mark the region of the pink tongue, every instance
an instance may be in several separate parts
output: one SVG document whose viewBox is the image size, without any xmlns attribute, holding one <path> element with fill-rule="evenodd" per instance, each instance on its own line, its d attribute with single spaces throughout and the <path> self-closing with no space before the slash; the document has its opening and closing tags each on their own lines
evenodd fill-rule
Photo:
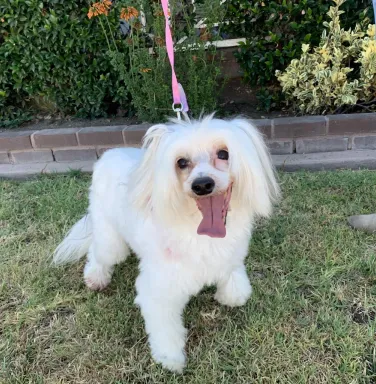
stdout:
<svg viewBox="0 0 376 384">
<path fill-rule="evenodd" d="M 200 199 L 197 200 L 197 204 L 203 216 L 203 218 L 196 232 L 200 235 L 207 235 L 214 238 L 224 238 L 226 235 L 226 229 L 223 218 L 223 210 L 225 199 L 224 195 L 219 195 Z"/>
</svg>

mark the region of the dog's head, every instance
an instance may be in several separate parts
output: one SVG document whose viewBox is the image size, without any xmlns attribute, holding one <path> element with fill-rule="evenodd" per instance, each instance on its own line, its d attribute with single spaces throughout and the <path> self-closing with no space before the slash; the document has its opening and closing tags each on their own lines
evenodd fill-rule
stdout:
<svg viewBox="0 0 376 384">
<path fill-rule="evenodd" d="M 273 201 L 278 197 L 279 191 L 268 151 L 260 133 L 247 120 L 239 119 L 224 121 L 210 116 L 198 121 L 174 121 L 170 124 L 152 126 L 144 137 L 144 156 L 142 162 L 134 172 L 133 179 L 134 187 L 131 191 L 136 207 L 156 216 L 160 221 L 170 225 L 180 225 L 190 221 L 201 211 L 202 219 L 197 229 L 197 233 L 215 237 L 223 237 L 227 234 L 225 226 L 227 213 L 230 207 L 234 210 L 240 209 L 252 216 L 269 216 Z"/>
</svg>

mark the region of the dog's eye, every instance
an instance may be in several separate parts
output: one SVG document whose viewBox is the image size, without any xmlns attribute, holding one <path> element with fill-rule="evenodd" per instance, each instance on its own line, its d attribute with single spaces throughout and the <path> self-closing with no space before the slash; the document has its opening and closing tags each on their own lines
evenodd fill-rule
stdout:
<svg viewBox="0 0 376 384">
<path fill-rule="evenodd" d="M 182 158 L 178 160 L 177 163 L 177 164 L 180 169 L 184 169 L 188 166 L 189 162 L 187 159 Z"/>
<path fill-rule="evenodd" d="M 229 159 L 229 155 L 228 151 L 224 150 L 219 150 L 221 151 L 218 151 L 217 155 L 218 159 L 224 160 L 228 160 Z"/>
</svg>

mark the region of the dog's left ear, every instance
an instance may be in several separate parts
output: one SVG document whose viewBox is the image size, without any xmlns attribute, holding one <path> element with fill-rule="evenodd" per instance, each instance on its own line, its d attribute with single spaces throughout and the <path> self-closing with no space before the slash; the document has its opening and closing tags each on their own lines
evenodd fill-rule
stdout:
<svg viewBox="0 0 376 384">
<path fill-rule="evenodd" d="M 131 193 L 131 197 L 137 207 L 142 210 L 151 210 L 151 194 L 153 181 L 154 171 L 156 164 L 156 157 L 160 144 L 164 137 L 169 131 L 168 125 L 159 124 L 149 128 L 143 139 L 142 149 L 144 150 L 144 154 L 140 164 L 133 172 L 133 176 Z"/>
<path fill-rule="evenodd" d="M 230 157 L 230 166 L 237 180 L 234 189 L 235 197 L 244 204 L 248 205 L 249 210 L 254 214 L 260 216 L 270 216 L 273 204 L 280 197 L 280 191 L 268 149 L 262 135 L 250 121 L 243 119 L 235 119 L 230 122 L 235 133 L 231 141 L 234 147 L 232 151 L 235 155 Z"/>
</svg>

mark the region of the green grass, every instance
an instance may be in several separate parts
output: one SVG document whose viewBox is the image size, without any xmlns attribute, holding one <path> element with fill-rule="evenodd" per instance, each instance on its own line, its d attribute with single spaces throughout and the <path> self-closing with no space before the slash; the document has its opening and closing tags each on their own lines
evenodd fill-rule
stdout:
<svg viewBox="0 0 376 384">
<path fill-rule="evenodd" d="M 190 302 L 185 312 L 185 321 L 190 333 L 187 345 L 188 365 L 183 376 L 171 374 L 153 363 L 149 353 L 140 311 L 133 304 L 137 261 L 134 256 L 116 269 L 113 281 L 108 289 L 101 293 L 88 292 L 83 283 L 81 263 L 57 269 L 50 267 L 48 257 L 68 229 L 86 211 L 89 177 L 78 174 L 45 177 L 27 182 L 0 181 L 0 383 L 201 383 L 376 383 L 375 329 L 376 291 L 376 237 L 350 229 L 346 222 L 347 215 L 376 212 L 376 172 L 366 171 L 333 173 L 302 173 L 281 175 L 284 197 L 272 219 L 259 225 L 254 235 L 247 264 L 254 290 L 251 300 L 243 308 L 229 309 L 214 302 L 212 288 L 208 288 Z"/>
</svg>

